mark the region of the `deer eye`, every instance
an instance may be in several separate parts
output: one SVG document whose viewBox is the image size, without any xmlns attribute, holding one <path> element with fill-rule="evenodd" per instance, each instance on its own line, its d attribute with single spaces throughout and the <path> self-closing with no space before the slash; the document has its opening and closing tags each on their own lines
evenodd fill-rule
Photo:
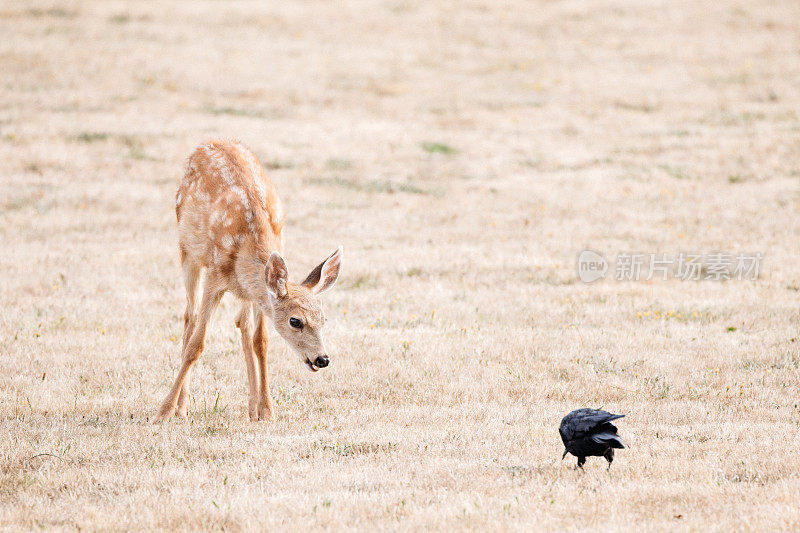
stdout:
<svg viewBox="0 0 800 533">
<path fill-rule="evenodd" d="M 303 326 L 303 322 L 299 319 L 295 317 L 291 317 L 289 320 L 289 324 L 292 328 L 300 330 Z"/>
</svg>

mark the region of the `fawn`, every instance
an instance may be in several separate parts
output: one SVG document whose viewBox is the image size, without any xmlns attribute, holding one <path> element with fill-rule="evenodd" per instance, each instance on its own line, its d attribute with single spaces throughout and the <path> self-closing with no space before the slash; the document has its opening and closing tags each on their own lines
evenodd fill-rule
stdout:
<svg viewBox="0 0 800 533">
<path fill-rule="evenodd" d="M 340 270 L 342 255 L 341 246 L 311 272 L 301 284 L 290 282 L 283 257 L 283 229 L 285 217 L 280 199 L 255 154 L 239 142 L 218 139 L 199 146 L 189 158 L 185 174 L 176 194 L 176 210 L 179 233 L 179 249 L 187 300 L 184 321 L 182 363 L 174 384 L 160 408 L 155 422 L 159 422 L 176 414 L 186 418 L 190 370 L 203 351 L 208 321 L 224 293 L 230 291 L 240 299 L 241 307 L 235 321 L 240 330 L 249 384 L 248 412 L 251 420 L 275 420 L 274 405 L 268 388 L 267 367 L 268 334 L 266 320 L 270 319 L 276 329 L 312 372 L 329 365 L 329 359 L 320 333 L 326 319 L 317 297 L 335 284 Z M 204 274 L 198 312 L 198 291 L 203 270 Z"/>
</svg>

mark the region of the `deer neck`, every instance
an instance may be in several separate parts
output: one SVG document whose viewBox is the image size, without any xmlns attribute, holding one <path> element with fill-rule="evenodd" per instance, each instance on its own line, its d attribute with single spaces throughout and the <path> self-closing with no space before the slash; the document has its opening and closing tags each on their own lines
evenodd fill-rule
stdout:
<svg viewBox="0 0 800 533">
<path fill-rule="evenodd" d="M 235 264 L 236 282 L 243 296 L 254 303 L 260 311 L 271 319 L 273 318 L 273 303 L 266 286 L 265 276 L 266 258 L 262 257 L 264 254 L 254 253 L 248 253 L 238 255 Z"/>
</svg>

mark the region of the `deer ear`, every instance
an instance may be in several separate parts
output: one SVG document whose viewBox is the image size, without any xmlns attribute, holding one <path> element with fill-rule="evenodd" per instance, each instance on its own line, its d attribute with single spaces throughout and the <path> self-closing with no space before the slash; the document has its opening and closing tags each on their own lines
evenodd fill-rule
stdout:
<svg viewBox="0 0 800 533">
<path fill-rule="evenodd" d="M 288 270 L 284 260 L 278 252 L 273 252 L 268 259 L 265 269 L 266 286 L 271 295 L 275 297 L 283 297 L 287 294 L 286 287 L 286 283 L 288 279 Z"/>
<path fill-rule="evenodd" d="M 332 288 L 337 281 L 341 265 L 341 261 L 343 248 L 341 244 L 328 258 L 312 270 L 302 284 L 312 290 L 313 294 L 320 294 Z"/>
</svg>

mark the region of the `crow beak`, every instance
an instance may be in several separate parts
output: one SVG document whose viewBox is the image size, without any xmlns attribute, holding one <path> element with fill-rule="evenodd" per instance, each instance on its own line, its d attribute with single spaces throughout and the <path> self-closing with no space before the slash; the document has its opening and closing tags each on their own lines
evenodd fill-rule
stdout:
<svg viewBox="0 0 800 533">
<path fill-rule="evenodd" d="M 565 458 L 568 452 L 568 451 L 566 448 L 562 456 L 562 461 Z"/>
</svg>

